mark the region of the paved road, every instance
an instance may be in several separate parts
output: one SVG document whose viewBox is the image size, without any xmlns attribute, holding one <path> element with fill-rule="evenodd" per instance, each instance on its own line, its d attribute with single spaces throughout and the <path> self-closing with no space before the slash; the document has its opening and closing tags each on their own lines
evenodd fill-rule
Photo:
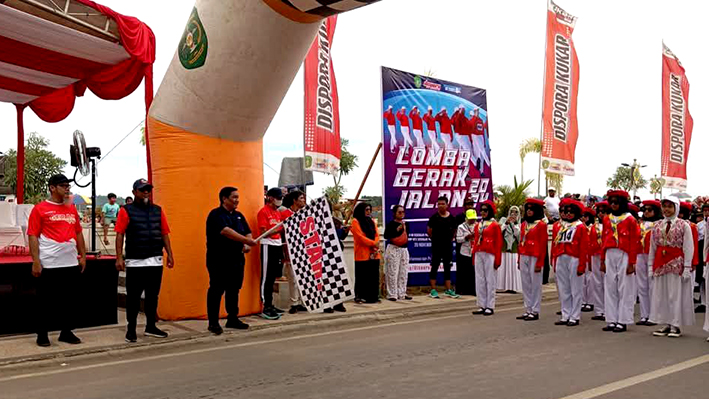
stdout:
<svg viewBox="0 0 709 399">
<path fill-rule="evenodd" d="M 54 363 L 31 370 L 0 369 L 0 395 L 3 399 L 18 398 L 122 398 L 250 398 L 467 398 L 523 399 L 562 398 L 586 399 L 594 397 L 630 399 L 706 398 L 709 378 L 709 345 L 699 327 L 688 328 L 682 339 L 654 338 L 649 327 L 634 327 L 626 334 L 603 333 L 601 322 L 592 322 L 586 313 L 581 326 L 574 328 L 553 326 L 556 304 L 546 304 L 543 310 L 543 319 L 537 322 L 516 321 L 517 309 L 500 310 L 492 317 L 473 316 L 467 312 L 443 317 L 390 322 L 340 330 L 317 331 L 305 334 L 283 332 L 279 334 L 238 334 L 178 348 L 159 348 L 150 353 L 116 353 L 97 359 L 72 359 L 64 366 Z"/>
</svg>

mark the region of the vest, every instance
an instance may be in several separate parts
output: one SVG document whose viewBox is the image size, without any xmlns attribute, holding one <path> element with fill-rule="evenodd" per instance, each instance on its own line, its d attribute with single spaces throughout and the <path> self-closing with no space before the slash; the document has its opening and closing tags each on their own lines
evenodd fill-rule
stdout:
<svg viewBox="0 0 709 399">
<path fill-rule="evenodd" d="M 158 205 L 150 204 L 149 206 L 139 205 L 132 203 L 124 207 L 129 217 L 129 223 L 125 233 L 126 241 L 125 259 L 145 259 L 158 256 L 163 256 L 163 242 L 161 224 L 161 209 Z"/>
</svg>

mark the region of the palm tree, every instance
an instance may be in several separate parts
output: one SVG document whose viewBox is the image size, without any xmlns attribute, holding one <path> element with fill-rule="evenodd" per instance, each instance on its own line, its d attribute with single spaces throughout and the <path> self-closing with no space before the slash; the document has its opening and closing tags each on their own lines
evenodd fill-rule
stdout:
<svg viewBox="0 0 709 399">
<path fill-rule="evenodd" d="M 496 217 L 499 219 L 500 217 L 507 216 L 511 207 L 514 206 L 522 207 L 527 199 L 527 195 L 526 191 L 533 182 L 533 180 L 524 181 L 519 185 L 515 175 L 514 180 L 514 186 L 504 185 L 496 187 L 495 190 L 501 194 L 496 199 L 497 205 L 497 213 Z"/>
<path fill-rule="evenodd" d="M 519 153 L 521 161 L 521 180 L 524 181 L 524 161 L 527 155 L 531 153 L 540 153 L 542 145 L 541 140 L 537 138 L 527 138 L 520 144 Z"/>
</svg>

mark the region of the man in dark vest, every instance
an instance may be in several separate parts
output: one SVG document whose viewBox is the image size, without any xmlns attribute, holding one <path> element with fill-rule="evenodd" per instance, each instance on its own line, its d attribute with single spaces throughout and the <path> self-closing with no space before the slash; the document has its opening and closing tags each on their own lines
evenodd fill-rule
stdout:
<svg viewBox="0 0 709 399">
<path fill-rule="evenodd" d="M 136 326 L 140 305 L 141 295 L 145 292 L 144 308 L 146 319 L 145 335 L 164 339 L 169 335 L 156 326 L 158 300 L 163 270 L 163 249 L 167 254 L 167 268 L 174 268 L 174 261 L 169 236 L 169 229 L 164 213 L 160 207 L 150 202 L 150 196 L 153 186 L 144 179 L 138 179 L 133 185 L 134 202 L 121 208 L 116 223 L 116 266 L 118 270 L 126 270 L 126 281 L 127 299 L 126 303 L 127 323 L 126 342 L 137 342 Z M 125 238 L 125 258 L 123 252 L 124 236 Z"/>
</svg>

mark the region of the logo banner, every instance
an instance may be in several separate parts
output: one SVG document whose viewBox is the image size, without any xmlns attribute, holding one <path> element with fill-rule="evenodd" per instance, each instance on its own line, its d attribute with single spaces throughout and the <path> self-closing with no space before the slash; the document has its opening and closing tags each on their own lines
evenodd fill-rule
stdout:
<svg viewBox="0 0 709 399">
<path fill-rule="evenodd" d="M 431 245 L 427 232 L 427 221 L 436 211 L 437 197 L 444 196 L 450 200 L 450 212 L 454 215 L 462 214 L 465 197 L 470 197 L 476 204 L 492 198 L 492 173 L 489 140 L 486 90 L 383 67 L 382 74 L 383 107 L 382 111 L 383 145 L 383 209 L 386 223 L 394 219 L 391 210 L 394 205 L 402 205 L 405 209 L 409 235 L 410 273 L 409 284 L 414 285 L 427 284 L 431 258 Z"/>
<path fill-rule="evenodd" d="M 284 221 L 286 242 L 297 286 L 304 305 L 310 312 L 326 309 L 354 298 L 354 293 L 342 251 L 332 218 L 329 205 L 325 197 L 320 197 Z"/>
<path fill-rule="evenodd" d="M 688 106 L 688 99 L 690 86 L 686 76 L 685 71 L 678 59 L 663 42 L 663 53 L 662 62 L 663 66 L 662 85 L 662 141 L 661 174 L 665 181 L 665 187 L 685 191 L 687 187 L 687 162 L 693 127 L 693 121 Z"/>
<path fill-rule="evenodd" d="M 577 110 L 577 100 L 579 80 L 579 65 L 572 35 L 577 18 L 566 12 L 551 1 L 548 4 L 548 9 L 544 95 L 542 125 L 542 143 L 541 166 L 543 170 L 560 174 L 573 176 L 575 172 L 575 150 L 578 137 Z"/>
<path fill-rule="evenodd" d="M 339 109 L 339 104 L 336 81 L 331 56 L 331 48 L 335 31 L 337 17 L 333 16 L 323 21 L 316 37 L 305 59 L 304 77 L 305 83 L 304 99 L 305 103 L 304 133 L 305 145 L 305 164 L 306 170 L 332 174 L 339 170 L 341 153 Z"/>
</svg>

